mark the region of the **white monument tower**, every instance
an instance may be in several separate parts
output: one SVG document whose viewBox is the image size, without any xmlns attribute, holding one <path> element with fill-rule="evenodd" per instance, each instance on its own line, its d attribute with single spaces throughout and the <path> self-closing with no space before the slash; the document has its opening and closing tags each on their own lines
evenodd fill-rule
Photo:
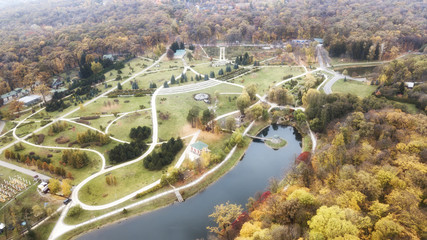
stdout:
<svg viewBox="0 0 427 240">
<path fill-rule="evenodd" d="M 214 67 L 223 66 L 229 64 L 230 62 L 227 58 L 226 60 L 225 53 L 225 47 L 220 47 L 220 54 L 219 59 L 212 64 Z"/>
</svg>

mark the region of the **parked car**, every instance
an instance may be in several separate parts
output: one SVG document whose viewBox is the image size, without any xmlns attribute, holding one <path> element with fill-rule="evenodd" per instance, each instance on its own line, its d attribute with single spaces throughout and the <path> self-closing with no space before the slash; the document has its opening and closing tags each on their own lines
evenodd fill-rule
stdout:
<svg viewBox="0 0 427 240">
<path fill-rule="evenodd" d="M 73 201 L 69 198 L 68 198 L 63 201 L 64 205 L 66 205 L 70 202 Z"/>
</svg>

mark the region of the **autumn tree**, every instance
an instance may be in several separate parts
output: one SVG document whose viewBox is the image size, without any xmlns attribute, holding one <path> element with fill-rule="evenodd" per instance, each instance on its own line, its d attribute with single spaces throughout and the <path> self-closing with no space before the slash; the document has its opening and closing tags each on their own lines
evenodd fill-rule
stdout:
<svg viewBox="0 0 427 240">
<path fill-rule="evenodd" d="M 172 49 L 168 49 L 166 55 L 169 60 L 172 60 L 174 58 L 174 54 L 175 54 L 173 50 Z"/>
<path fill-rule="evenodd" d="M 48 187 L 50 191 L 52 194 L 56 194 L 57 192 L 61 190 L 61 185 L 59 181 L 59 180 L 53 178 L 52 177 L 49 181 Z"/>
<path fill-rule="evenodd" d="M 14 99 L 11 103 L 10 101 L 9 108 L 9 112 L 10 114 L 14 114 L 16 112 L 20 112 L 24 105 L 24 103 L 18 100 Z"/>
<path fill-rule="evenodd" d="M 102 64 L 99 62 L 95 62 L 95 61 L 91 63 L 91 69 L 94 74 L 98 74 L 98 73 L 102 72 L 103 68 Z"/>
<path fill-rule="evenodd" d="M 230 204 L 228 201 L 227 203 L 215 206 L 215 211 L 211 214 L 208 217 L 213 218 L 217 225 L 216 227 L 206 227 L 209 231 L 225 237 L 227 237 L 223 235 L 228 233 L 227 232 L 226 230 L 237 217 L 241 214 L 243 210 L 241 206 L 242 205 Z"/>
<path fill-rule="evenodd" d="M 253 83 L 251 84 L 245 88 L 246 92 L 247 92 L 251 100 L 255 100 L 256 98 L 257 88 L 256 84 Z"/>
<path fill-rule="evenodd" d="M 237 99 L 236 103 L 239 110 L 240 110 L 241 114 L 244 114 L 246 108 L 250 106 L 250 102 L 251 102 L 249 94 L 245 91 L 237 98 Z"/>
<path fill-rule="evenodd" d="M 234 131 L 236 128 L 236 121 L 234 117 L 232 116 L 230 116 L 226 118 L 225 125 L 226 129 L 230 131 Z"/>
<path fill-rule="evenodd" d="M 65 178 L 62 182 L 61 186 L 63 195 L 66 197 L 69 197 L 71 194 L 71 187 L 70 180 L 66 179 Z"/>
<path fill-rule="evenodd" d="M 193 106 L 189 111 L 187 117 L 187 121 L 190 123 L 193 128 L 196 127 L 197 120 L 199 117 L 200 110 L 197 106 Z"/>
</svg>

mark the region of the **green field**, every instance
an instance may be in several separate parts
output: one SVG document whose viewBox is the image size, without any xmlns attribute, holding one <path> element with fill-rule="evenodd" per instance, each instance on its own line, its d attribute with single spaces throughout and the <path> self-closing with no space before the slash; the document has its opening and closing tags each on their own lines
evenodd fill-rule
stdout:
<svg viewBox="0 0 427 240">
<path fill-rule="evenodd" d="M 226 66 L 218 67 L 212 67 L 211 64 L 204 64 L 202 65 L 198 65 L 192 68 L 200 74 L 204 74 L 202 75 L 208 74 L 208 77 L 210 74 L 212 70 L 215 74 L 215 77 L 218 77 L 218 71 L 222 68 L 225 74 Z"/>
<path fill-rule="evenodd" d="M 345 81 L 343 80 L 345 79 L 339 79 L 332 87 L 332 91 L 334 92 L 347 93 L 351 93 L 363 98 L 368 96 L 372 94 L 375 90 L 377 86 L 368 85 L 368 84 L 362 82 L 349 80 Z"/>
<path fill-rule="evenodd" d="M 121 168 L 117 169 L 95 178 L 82 187 L 79 193 L 79 199 L 84 203 L 92 205 L 102 205 L 116 200 L 126 196 L 158 180 L 167 168 L 174 165 L 184 152 L 186 147 L 186 144 L 181 151 L 176 156 L 174 161 L 169 165 L 162 168 L 164 169 L 157 171 L 151 171 L 144 168 L 142 160 Z M 106 183 L 106 177 L 107 175 L 115 176 L 117 180 L 117 185 L 113 186 Z"/>
<path fill-rule="evenodd" d="M 162 70 L 158 72 L 152 72 L 146 73 L 135 78 L 135 80 L 140 88 L 142 89 L 149 88 L 149 85 L 151 82 L 156 83 L 157 87 L 159 87 L 166 81 L 170 81 L 170 80 L 173 74 L 176 78 L 177 77 L 181 74 L 183 70 L 181 64 L 179 68 L 165 69 Z M 123 87 L 125 89 L 131 89 L 131 85 L 129 81 L 128 83 L 124 84 Z"/>
<path fill-rule="evenodd" d="M 220 93 L 235 93 L 242 92 L 242 88 L 226 84 L 221 84 L 214 87 L 193 92 L 176 95 L 159 96 L 157 100 L 156 99 L 158 113 L 160 112 L 165 113 L 169 113 L 169 120 L 162 120 L 159 116 L 159 138 L 165 140 L 171 137 L 184 136 L 191 134 L 194 130 L 187 131 L 188 129 L 186 118 L 190 109 L 194 106 L 198 106 L 201 110 L 200 115 L 202 114 L 201 112 L 214 104 L 213 99 L 211 104 L 207 104 L 203 102 L 194 100 L 193 97 L 196 93 L 206 93 L 210 94 L 212 100 L 215 96 L 214 94 L 217 90 Z M 216 114 L 218 116 L 231 111 L 237 110 L 237 108 L 234 101 L 229 102 L 226 95 L 221 96 L 217 105 Z M 167 100 L 161 101 L 162 98 Z"/>
<path fill-rule="evenodd" d="M 125 68 L 121 69 L 122 73 L 121 76 L 124 77 L 130 75 L 132 75 L 141 71 L 149 66 L 153 64 L 153 62 L 149 61 L 139 58 L 135 58 L 125 63 Z M 107 81 L 112 79 L 116 79 L 118 72 L 117 70 L 112 70 L 104 74 Z M 131 69 L 131 68 L 133 68 L 133 73 Z"/>
<path fill-rule="evenodd" d="M 117 138 L 121 140 L 128 141 L 130 142 L 132 139 L 129 138 L 130 129 L 133 128 L 140 126 L 147 126 L 151 128 L 152 128 L 152 123 L 151 112 L 152 111 L 148 110 L 147 111 L 131 113 L 121 118 L 112 124 L 109 129 L 108 133 Z M 151 138 L 147 141 L 151 143 Z"/>
<path fill-rule="evenodd" d="M 51 162 L 55 167 L 58 166 L 63 167 L 67 172 L 71 172 L 73 176 L 72 184 L 78 184 L 78 183 L 92 174 L 100 170 L 101 166 L 101 161 L 100 156 L 92 152 L 85 151 L 90 159 L 90 163 L 86 166 L 80 169 L 76 169 L 71 166 L 61 164 L 60 161 L 62 161 L 62 150 L 57 150 L 42 148 L 34 147 L 23 143 L 22 145 L 26 148 L 18 152 L 20 155 L 25 155 L 33 152 L 43 158 L 45 158 L 49 155 L 53 156 L 49 158 Z M 40 170 L 35 166 L 28 166 L 24 163 L 21 163 L 14 160 L 6 160 L 2 154 L 0 157 L 0 159 L 14 164 L 22 167 L 41 172 L 43 174 L 57 178 L 62 178 L 45 170 Z M 14 147 L 8 149 L 14 151 Z"/>
<path fill-rule="evenodd" d="M 129 97 L 107 98 L 101 98 L 87 106 L 85 106 L 72 114 L 68 117 L 74 117 L 91 116 L 103 114 L 108 114 L 128 112 L 138 110 L 140 110 L 142 105 L 146 108 L 150 108 L 150 104 L 151 96 L 145 96 L 143 97 Z"/>
<path fill-rule="evenodd" d="M 247 86 L 253 83 L 257 85 L 257 93 L 261 95 L 268 93 L 269 88 L 280 81 L 285 80 L 282 78 L 289 75 L 296 76 L 304 73 L 304 68 L 288 66 L 284 67 L 267 67 L 260 70 L 256 72 L 250 73 L 234 80 L 235 83 Z"/>
</svg>

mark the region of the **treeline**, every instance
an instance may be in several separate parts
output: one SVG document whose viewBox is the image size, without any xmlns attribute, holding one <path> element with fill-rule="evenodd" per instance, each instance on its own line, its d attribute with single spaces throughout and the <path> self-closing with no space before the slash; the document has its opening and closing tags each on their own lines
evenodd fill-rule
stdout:
<svg viewBox="0 0 427 240">
<path fill-rule="evenodd" d="M 423 55 L 421 56 L 414 56 L 402 59 L 395 60 L 381 68 L 381 72 L 378 78 L 380 86 L 377 90 L 376 94 L 380 96 L 384 96 L 389 99 L 402 102 L 412 103 L 419 109 L 426 112 L 427 102 L 427 56 Z M 408 88 L 408 81 L 414 84 L 413 88 Z"/>
<path fill-rule="evenodd" d="M 132 142 L 129 144 L 126 143 L 118 145 L 109 151 L 109 158 L 111 163 L 115 164 L 124 162 L 139 157 L 148 147 L 146 143 L 144 142 L 139 141 L 137 142 Z"/>
<path fill-rule="evenodd" d="M 151 134 L 151 128 L 150 128 L 146 126 L 140 127 L 142 126 L 137 126 L 139 127 L 133 128 L 130 131 L 129 137 L 135 141 L 143 141 L 149 138 Z"/>
<path fill-rule="evenodd" d="M 232 224 L 224 228 L 220 235 L 242 238 L 277 239 L 369 239 L 375 240 L 386 239 L 423 239 L 427 230 L 425 223 L 427 219 L 426 213 L 427 180 L 425 176 L 427 169 L 427 142 L 424 136 L 427 117 L 423 115 L 410 115 L 393 109 L 363 112 L 353 112 L 347 115 L 346 119 L 326 130 L 328 134 L 320 135 L 319 143 L 322 147 L 317 149 L 310 163 L 301 163 L 288 174 L 285 180 L 289 185 L 285 189 L 276 181 L 272 181 L 269 188 L 270 192 L 259 197 L 250 199 L 247 206 L 249 212 L 231 220 Z"/>
<path fill-rule="evenodd" d="M 22 146 L 20 146 L 17 151 L 5 150 L 4 153 L 4 157 L 9 160 L 14 160 L 21 163 L 25 163 L 28 166 L 34 166 L 41 170 L 49 171 L 51 174 L 55 174 L 64 178 L 68 178 L 72 179 L 73 177 L 72 173 L 71 172 L 67 172 L 62 166 L 54 166 L 50 158 L 53 156 L 50 154 L 48 154 L 47 157 L 42 157 L 38 155 L 33 152 L 31 152 L 27 154 L 20 154 L 19 151 L 23 150 Z"/>
<path fill-rule="evenodd" d="M 184 146 L 183 141 L 179 138 L 175 140 L 176 139 L 172 138 L 167 142 L 162 144 L 160 150 L 154 152 L 150 155 L 145 158 L 143 162 L 143 166 L 148 169 L 151 170 L 160 170 L 165 166 L 170 164 L 174 160 L 176 155 Z"/>
<path fill-rule="evenodd" d="M 65 164 L 69 165 L 77 169 L 83 168 L 83 167 L 87 166 L 89 162 L 89 158 L 86 152 L 81 151 L 77 150 L 64 150 L 62 154 L 62 163 Z"/>
<path fill-rule="evenodd" d="M 87 1 L 81 0 L 71 1 L 61 0 L 50 3 L 29 2 L 22 6 L 17 6 L 1 9 L 0 48 L 1 69 L 0 74 L 3 80 L 0 84 L 0 91 L 6 91 L 21 86 L 29 86 L 36 81 L 47 82 L 51 76 L 80 67 L 81 77 L 89 77 L 92 70 L 92 62 L 107 53 L 141 55 L 148 49 L 154 49 L 155 54 L 159 56 L 164 53 L 166 43 L 174 41 L 176 36 L 189 42 L 202 43 L 214 43 L 219 40 L 232 44 L 239 42 L 268 43 L 282 42 L 291 39 L 311 39 L 315 37 L 323 37 L 333 56 L 344 54 L 357 59 L 386 59 L 393 58 L 400 52 L 420 49 L 426 41 L 424 10 L 419 1 L 401 0 L 388 1 L 384 0 L 373 1 L 353 0 L 340 5 L 330 0 L 323 1 L 309 0 L 302 4 L 298 1 L 260 2 L 254 1 L 244 8 L 228 0 L 192 2 L 181 2 L 175 1 L 164 3 L 137 0 L 115 1 L 103 4 L 99 1 Z M 86 63 L 82 65 L 82 57 L 86 53 Z"/>
<path fill-rule="evenodd" d="M 92 144 L 96 144 L 102 146 L 107 144 L 111 142 L 111 140 L 108 134 L 104 134 L 96 131 L 88 130 L 85 132 L 81 133 L 77 133 L 77 143 L 81 144 L 81 147 L 86 147 Z"/>
<path fill-rule="evenodd" d="M 309 122 L 311 129 L 317 132 L 324 132 L 327 126 L 330 122 L 356 110 L 359 111 L 367 112 L 372 109 L 393 108 L 398 108 L 404 111 L 408 112 L 407 106 L 391 101 L 373 96 L 362 99 L 358 98 L 356 95 L 348 94 L 336 94 L 336 93 L 328 95 L 313 89 L 310 89 L 303 97 L 302 101 L 306 109 L 305 113 Z"/>
<path fill-rule="evenodd" d="M 109 151 L 109 157 L 111 162 L 116 164 L 117 163 L 125 162 L 125 161 L 136 158 L 142 154 L 148 147 L 144 141 L 151 136 L 151 128 L 145 126 L 143 127 L 139 126 L 130 130 L 129 137 L 133 140 L 130 144 L 124 143 L 126 144 L 120 144 Z"/>
</svg>

